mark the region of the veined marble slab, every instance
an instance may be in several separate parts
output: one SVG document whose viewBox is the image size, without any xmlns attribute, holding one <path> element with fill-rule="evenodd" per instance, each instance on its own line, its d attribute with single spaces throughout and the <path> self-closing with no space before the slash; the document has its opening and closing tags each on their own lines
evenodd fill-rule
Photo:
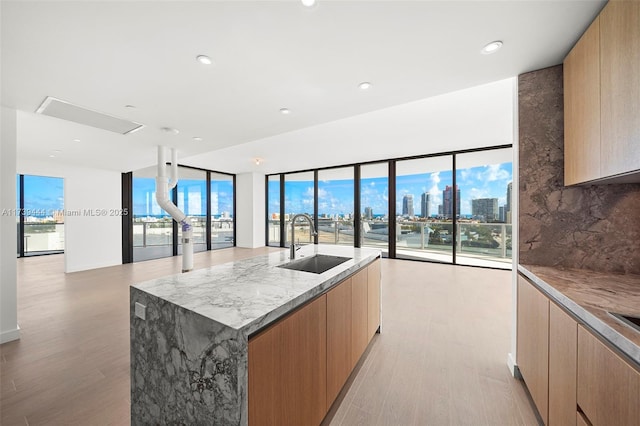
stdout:
<svg viewBox="0 0 640 426">
<path fill-rule="evenodd" d="M 381 256 L 380 250 L 326 245 L 307 245 L 297 252 L 298 259 L 319 254 L 347 257 L 352 259 L 321 274 L 316 274 L 286 269 L 277 267 L 290 261 L 288 249 L 262 256 L 153 280 L 132 286 L 130 290 L 131 380 L 131 425 L 164 424 L 248 425 L 248 339 L 250 335 L 324 292 Z M 142 319 L 135 315 L 136 303 L 144 306 L 146 318 Z"/>
<path fill-rule="evenodd" d="M 579 320 L 597 332 L 640 366 L 640 333 L 610 316 L 606 311 L 640 317 L 640 275 L 632 274 L 615 274 L 583 270 L 531 265 L 519 265 L 517 270 L 534 283 L 555 302 L 574 314 Z"/>
<path fill-rule="evenodd" d="M 320 294 L 379 257 L 381 252 L 376 249 L 329 245 L 307 245 L 298 250 L 296 260 L 319 254 L 353 258 L 321 274 L 297 271 L 277 267 L 290 261 L 288 248 L 282 251 L 193 271 L 189 273 L 169 276 L 137 284 L 132 287 L 215 321 L 230 328 L 241 331 L 248 335 L 270 323 L 300 305 Z"/>
</svg>

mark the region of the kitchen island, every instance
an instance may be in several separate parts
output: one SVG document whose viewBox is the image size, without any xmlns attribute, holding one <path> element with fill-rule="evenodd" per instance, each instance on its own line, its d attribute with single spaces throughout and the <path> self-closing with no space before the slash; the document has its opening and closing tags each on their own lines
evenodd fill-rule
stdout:
<svg viewBox="0 0 640 426">
<path fill-rule="evenodd" d="M 375 263 L 378 268 L 371 274 L 379 288 L 379 250 L 326 245 L 308 245 L 298 251 L 298 257 L 303 258 L 320 254 L 351 258 L 321 274 L 291 270 L 278 267 L 290 261 L 288 250 L 149 281 L 132 286 L 130 294 L 131 330 L 131 424 L 196 424 L 241 425 L 249 424 L 249 341 L 255 335 L 261 335 L 330 292 L 355 276 Z M 380 323 L 378 290 L 377 297 L 377 311 L 370 309 L 368 315 L 378 313 L 373 323 L 377 330 Z M 330 404 L 325 401 L 324 412 Z M 376 299 L 370 296 L 369 304 Z"/>
</svg>

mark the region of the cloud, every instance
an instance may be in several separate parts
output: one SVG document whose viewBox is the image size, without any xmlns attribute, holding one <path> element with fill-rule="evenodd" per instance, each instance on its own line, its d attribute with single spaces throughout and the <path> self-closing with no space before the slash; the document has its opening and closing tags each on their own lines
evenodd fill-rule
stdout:
<svg viewBox="0 0 640 426">
<path fill-rule="evenodd" d="M 501 164 L 494 164 L 487 166 L 485 170 L 482 174 L 482 178 L 489 182 L 503 180 L 511 180 L 511 174 L 506 170 L 501 168 Z"/>
</svg>

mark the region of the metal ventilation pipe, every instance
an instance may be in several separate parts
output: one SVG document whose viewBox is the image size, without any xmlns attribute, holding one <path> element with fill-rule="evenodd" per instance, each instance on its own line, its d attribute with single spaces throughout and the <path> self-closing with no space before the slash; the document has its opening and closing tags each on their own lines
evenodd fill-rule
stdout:
<svg viewBox="0 0 640 426">
<path fill-rule="evenodd" d="M 183 251 L 182 258 L 183 261 L 182 272 L 190 272 L 193 268 L 193 251 L 192 228 L 189 218 L 170 200 L 169 191 L 177 185 L 178 179 L 177 150 L 174 148 L 171 149 L 172 162 L 171 160 L 171 179 L 166 174 L 166 148 L 162 146 L 158 146 L 158 159 L 156 183 L 156 199 L 161 208 L 171 215 L 173 219 L 182 226 L 182 239 L 181 239 Z"/>
</svg>

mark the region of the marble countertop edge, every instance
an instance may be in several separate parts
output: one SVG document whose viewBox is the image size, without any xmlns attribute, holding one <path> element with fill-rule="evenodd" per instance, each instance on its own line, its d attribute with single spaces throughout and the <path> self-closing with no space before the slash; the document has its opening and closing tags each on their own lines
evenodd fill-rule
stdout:
<svg viewBox="0 0 640 426">
<path fill-rule="evenodd" d="M 607 312 L 606 308 L 585 307 L 555 287 L 551 279 L 541 277 L 531 270 L 537 267 L 533 266 L 518 264 L 518 271 L 531 281 L 557 304 L 563 307 L 579 319 L 582 323 L 598 333 L 612 345 L 621 351 L 636 363 L 636 367 L 640 369 L 640 346 L 637 342 L 640 342 L 640 334 L 626 325 L 618 324 L 619 321 L 609 316 L 605 322 L 594 313 L 596 308 L 603 312 Z M 617 327 L 625 327 L 624 334 L 614 328 L 611 324 L 616 324 Z M 555 269 L 551 267 L 539 267 L 548 270 Z M 557 268 L 557 272 L 567 272 L 565 270 Z M 632 341 L 629 336 L 635 337 L 636 342 Z M 589 271 L 584 271 L 585 274 L 589 274 Z"/>
</svg>

